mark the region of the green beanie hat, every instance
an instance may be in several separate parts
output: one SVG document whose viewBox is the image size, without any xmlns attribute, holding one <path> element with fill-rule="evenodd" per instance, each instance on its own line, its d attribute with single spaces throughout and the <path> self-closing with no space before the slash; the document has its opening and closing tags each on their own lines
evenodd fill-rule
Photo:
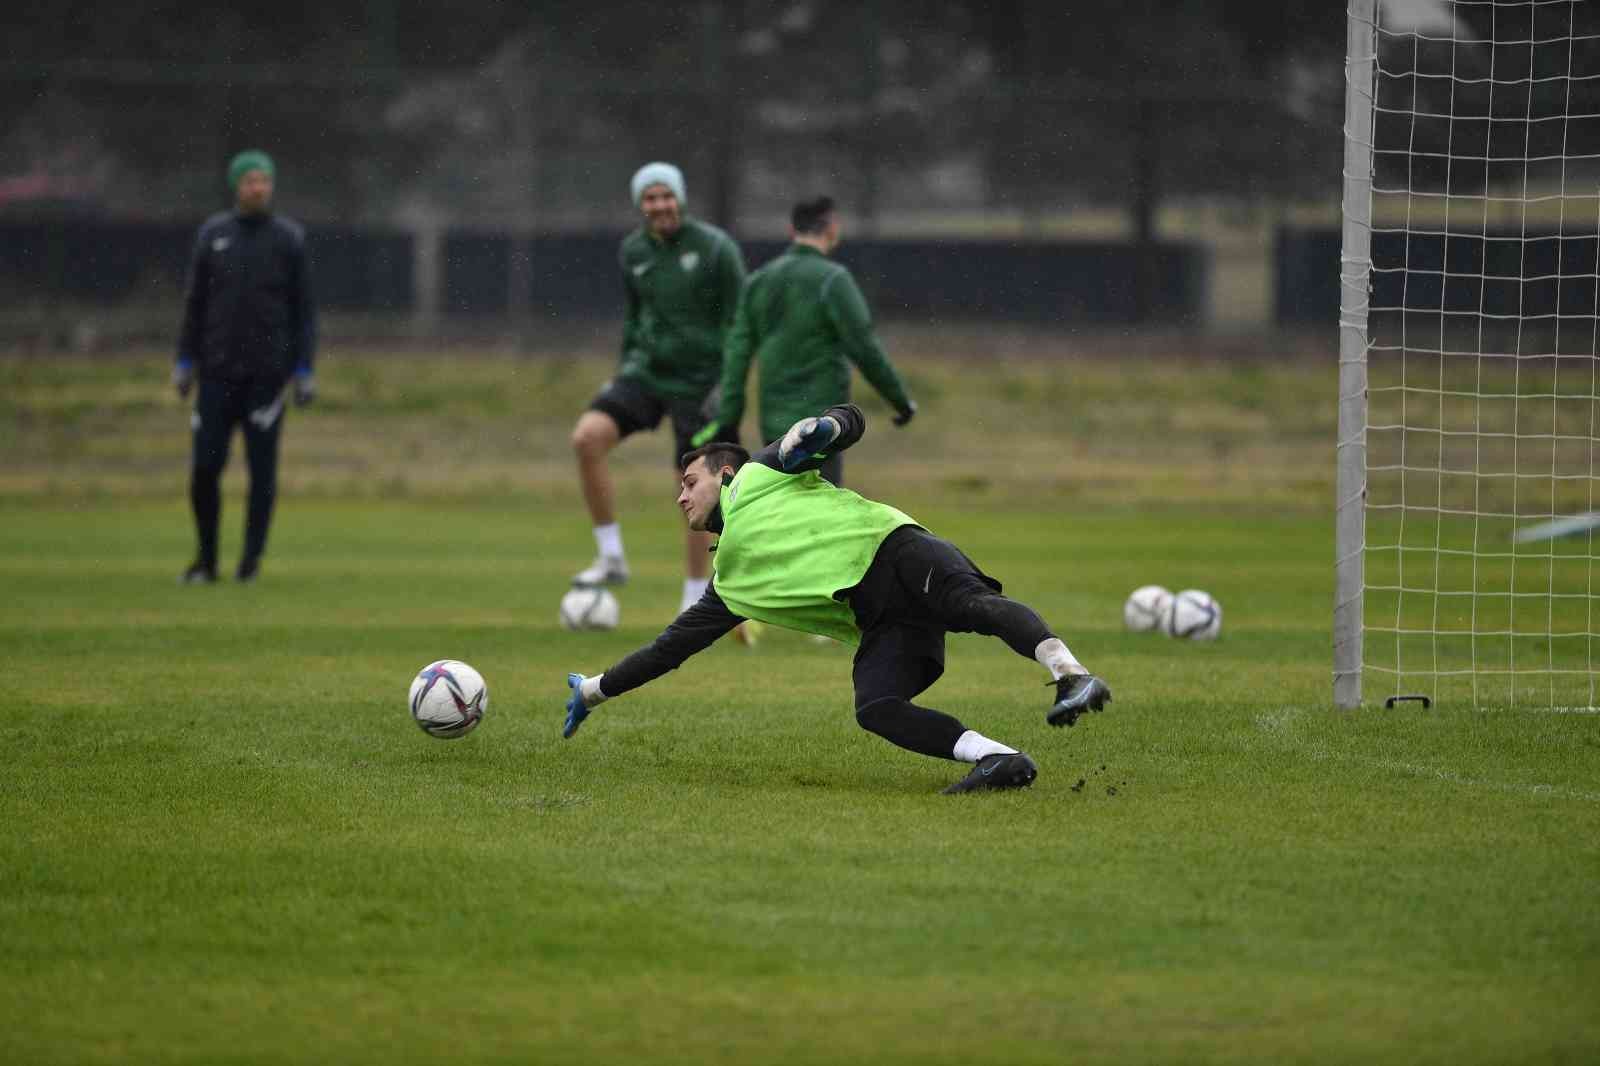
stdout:
<svg viewBox="0 0 1600 1066">
<path fill-rule="evenodd" d="M 271 178 L 275 176 L 275 167 L 270 157 L 260 150 L 247 150 L 239 153 L 230 161 L 228 168 L 229 187 L 236 191 L 243 176 L 251 170 L 262 170 Z"/>
</svg>

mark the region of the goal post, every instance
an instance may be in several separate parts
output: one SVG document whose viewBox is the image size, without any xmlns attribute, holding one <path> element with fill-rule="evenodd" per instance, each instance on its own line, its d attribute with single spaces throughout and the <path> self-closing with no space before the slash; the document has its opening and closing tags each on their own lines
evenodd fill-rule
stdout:
<svg viewBox="0 0 1600 1066">
<path fill-rule="evenodd" d="M 1600 5 L 1579 0 L 1440 0 L 1432 5 L 1348 0 L 1340 308 L 1333 684 L 1336 707 L 1413 694 L 1447 706 L 1594 709 L 1600 620 L 1596 546 L 1600 525 L 1600 117 Z"/>
<path fill-rule="evenodd" d="M 1362 687 L 1366 466 L 1368 309 L 1370 276 L 1372 157 L 1377 0 L 1352 0 L 1347 19 L 1346 85 L 1339 325 L 1339 398 L 1336 453 L 1336 580 L 1334 612 L 1334 694 L 1337 707 L 1348 709 L 1361 705 Z"/>
</svg>

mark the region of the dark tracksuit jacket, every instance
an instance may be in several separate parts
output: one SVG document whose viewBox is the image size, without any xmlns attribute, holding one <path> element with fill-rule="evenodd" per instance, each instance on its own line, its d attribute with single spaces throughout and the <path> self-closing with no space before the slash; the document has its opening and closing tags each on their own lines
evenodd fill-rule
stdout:
<svg viewBox="0 0 1600 1066">
<path fill-rule="evenodd" d="M 641 381 L 651 392 L 664 399 L 702 401 L 720 381 L 724 333 L 733 320 L 746 268 L 740 247 L 719 228 L 686 215 L 675 234 L 659 240 L 642 227 L 629 234 L 620 245 L 619 260 L 627 297 L 619 375 Z"/>
<path fill-rule="evenodd" d="M 316 313 L 301 226 L 287 217 L 271 214 L 244 216 L 231 211 L 215 214 L 200 227 L 190 262 L 178 356 L 192 360 L 198 376 L 204 379 L 256 379 L 284 383 L 296 369 L 311 369 L 316 348 Z"/>
<path fill-rule="evenodd" d="M 754 272 L 744 286 L 736 316 L 723 348 L 719 425 L 737 429 L 745 411 L 747 371 L 753 358 L 760 365 L 760 432 L 762 441 L 778 440 L 791 425 L 825 407 L 849 402 L 852 363 L 898 414 L 905 414 L 911 406 L 904 384 L 876 338 L 865 299 L 848 269 L 810 246 L 796 243 L 783 255 Z"/>
</svg>

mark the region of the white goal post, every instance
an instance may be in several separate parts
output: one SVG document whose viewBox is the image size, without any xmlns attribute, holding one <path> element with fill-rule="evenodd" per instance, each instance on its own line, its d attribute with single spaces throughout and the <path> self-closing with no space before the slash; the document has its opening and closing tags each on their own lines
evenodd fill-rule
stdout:
<svg viewBox="0 0 1600 1066">
<path fill-rule="evenodd" d="M 1334 699 L 1341 709 L 1410 695 L 1461 706 L 1592 710 L 1596 704 L 1597 578 L 1600 340 L 1600 4 L 1571 0 L 1348 0 L 1337 460 Z"/>
</svg>

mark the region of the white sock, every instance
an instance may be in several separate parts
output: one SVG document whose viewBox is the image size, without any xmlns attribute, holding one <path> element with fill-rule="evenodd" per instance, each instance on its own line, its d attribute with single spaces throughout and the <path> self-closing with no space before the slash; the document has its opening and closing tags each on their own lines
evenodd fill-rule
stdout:
<svg viewBox="0 0 1600 1066">
<path fill-rule="evenodd" d="M 703 578 L 692 578 L 686 577 L 684 580 L 682 598 L 680 606 L 680 613 L 696 603 L 704 595 L 709 583 L 709 579 Z"/>
<path fill-rule="evenodd" d="M 1008 754 L 1017 753 L 1015 749 L 988 738 L 972 730 L 967 730 L 957 740 L 953 749 L 954 760 L 970 763 L 976 763 L 984 757 L 993 754 Z"/>
<path fill-rule="evenodd" d="M 624 558 L 624 553 L 619 522 L 613 522 L 608 524 L 594 526 L 593 530 L 599 553 L 603 556 L 618 558 Z"/>
<path fill-rule="evenodd" d="M 603 674 L 585 678 L 579 685 L 579 691 L 585 706 L 592 708 L 608 699 L 601 689 L 600 684 Z"/>
<path fill-rule="evenodd" d="M 1036 647 L 1034 657 L 1050 671 L 1054 679 L 1058 680 L 1067 675 L 1084 674 L 1088 672 L 1059 638 L 1052 637 L 1043 641 Z"/>
</svg>

